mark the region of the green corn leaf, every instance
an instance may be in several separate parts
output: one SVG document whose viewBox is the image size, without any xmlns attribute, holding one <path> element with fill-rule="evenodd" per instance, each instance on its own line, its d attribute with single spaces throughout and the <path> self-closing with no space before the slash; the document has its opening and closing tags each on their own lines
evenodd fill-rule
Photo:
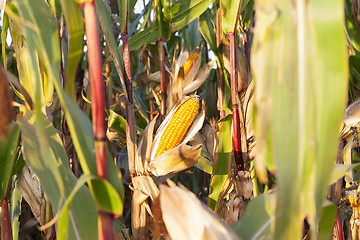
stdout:
<svg viewBox="0 0 360 240">
<path fill-rule="evenodd" d="M 238 221 L 230 225 L 233 230 L 243 239 L 249 239 L 253 240 L 262 239 L 272 239 L 274 230 L 275 222 L 276 193 L 267 194 L 269 193 L 259 195 L 255 198 L 249 202 L 244 214 Z"/>
<path fill-rule="evenodd" d="M 21 206 L 22 196 L 19 188 L 17 182 L 15 182 L 14 185 L 11 196 L 11 214 L 12 226 L 13 240 L 18 240 L 19 234 L 20 223 L 19 219 L 21 212 Z"/>
<path fill-rule="evenodd" d="M 45 2 L 39 1 L 33 2 L 28 0 L 22 1 L 17 0 L 13 3 L 17 5 L 25 27 L 25 36 L 27 42 L 36 43 L 35 48 L 39 56 L 47 71 L 48 77 L 53 83 L 66 116 L 68 125 L 81 166 L 85 174 L 97 175 L 94 148 L 94 144 L 91 121 L 69 96 L 63 90 L 60 79 L 60 55 L 56 21 L 49 6 Z M 115 166 L 113 161 L 108 161 L 108 169 L 111 182 L 121 196 L 123 190 L 119 175 L 119 171 Z M 54 171 L 55 176 L 58 176 L 58 180 L 61 181 L 61 178 Z M 37 129 L 44 135 L 47 135 L 41 132 L 41 128 Z M 59 181 L 59 185 L 62 189 L 62 185 Z M 37 34 L 39 30 L 41 34 Z M 38 114 L 38 118 L 42 117 Z"/>
<path fill-rule="evenodd" d="M 164 4 L 166 4 L 166 8 L 164 5 L 163 7 L 163 1 L 159 0 L 157 0 L 156 3 L 157 14 L 156 14 L 160 32 L 160 39 L 165 40 L 165 41 L 169 40 L 171 34 L 170 25 L 171 19 L 170 19 L 169 8 L 170 4 L 169 1 L 164 0 Z M 168 18 L 167 18 L 164 16 L 165 12 L 165 8 L 168 16 Z"/>
<path fill-rule="evenodd" d="M 214 210 L 218 201 L 221 192 L 224 188 L 224 185 L 228 176 L 230 170 L 232 150 L 231 136 L 232 115 L 229 115 L 224 118 L 221 129 L 220 134 L 219 140 L 219 144 L 217 156 L 217 161 L 214 168 L 210 185 L 209 204 L 210 208 Z"/>
<path fill-rule="evenodd" d="M 4 197 L 7 191 L 9 182 L 11 179 L 12 174 L 12 170 L 15 164 L 16 160 L 18 156 L 18 150 L 20 138 L 20 133 L 19 128 L 16 123 L 9 126 L 8 136 L 6 140 L 0 140 L 0 200 Z"/>
<path fill-rule="evenodd" d="M 355 14 L 353 12 L 352 0 L 345 0 L 345 27 L 348 37 L 348 41 L 353 50 L 358 54 L 360 51 L 360 47 L 359 30 L 356 22 L 358 21 Z"/>
<path fill-rule="evenodd" d="M 321 220 L 319 226 L 319 231 L 317 240 L 318 239 L 331 239 L 333 231 L 335 218 L 336 217 L 337 209 L 336 205 L 331 202 L 326 200 L 324 203 L 321 213 Z"/>
<path fill-rule="evenodd" d="M 166 10 L 166 15 L 170 17 L 171 30 L 169 34 L 176 31 L 181 29 L 200 16 L 208 7 L 212 1 L 210 0 L 181 0 L 171 5 L 170 10 Z M 155 41 L 159 39 L 161 35 L 160 31 L 159 22 L 157 21 L 156 23 L 140 32 L 139 32 L 129 39 L 130 51 L 135 50 L 141 47 L 145 46 L 149 43 Z"/>
<path fill-rule="evenodd" d="M 3 61 L 3 65 L 6 70 L 7 67 L 7 59 L 8 57 L 6 49 L 6 45 L 7 34 L 9 27 L 8 15 L 4 13 L 2 21 L 1 41 L 2 54 L 2 56 L 1 54 Z"/>
<path fill-rule="evenodd" d="M 347 82 L 345 45 L 342 22 L 343 14 L 340 2 L 334 1 L 315 0 L 310 2 L 300 1 L 295 4 L 286 0 L 280 1 L 258 1 L 256 6 L 257 24 L 255 28 L 252 54 L 252 60 L 257 94 L 255 100 L 256 109 L 255 130 L 257 134 L 257 153 L 255 165 L 259 175 L 264 174 L 265 167 L 276 167 L 279 192 L 276 205 L 276 216 L 275 239 L 300 239 L 302 235 L 302 226 L 305 215 L 312 224 L 311 229 L 318 229 L 326 189 L 330 179 L 337 153 L 338 133 L 342 119 L 346 100 L 346 88 Z M 312 231 L 312 238 L 316 239 L 317 231 Z M 286 203 L 286 211 L 282 211 Z M 296 17 L 291 13 L 296 12 Z"/>
<path fill-rule="evenodd" d="M 76 71 L 80 60 L 83 48 L 83 43 L 84 27 L 82 17 L 81 7 L 72 0 L 60 0 L 61 6 L 63 10 L 64 15 L 68 32 L 68 61 L 66 65 L 66 84 L 65 88 L 67 92 L 70 96 L 74 96 L 74 83 L 76 75 Z"/>
<path fill-rule="evenodd" d="M 207 44 L 209 44 L 211 50 L 216 54 L 218 53 L 216 42 L 216 36 L 214 28 L 211 21 L 211 14 L 210 9 L 207 9 L 201 16 L 200 14 L 199 29 L 200 31 Z"/>
<path fill-rule="evenodd" d="M 123 59 L 121 54 L 118 48 L 117 47 L 117 43 L 114 37 L 114 35 L 112 31 L 111 14 L 110 7 L 104 2 L 100 0 L 95 0 L 96 6 L 99 16 L 101 27 L 105 35 L 107 45 L 109 49 L 111 56 L 113 60 L 118 74 L 120 78 L 122 88 L 127 97 L 126 89 L 123 75 L 122 71 L 123 65 Z"/>
<path fill-rule="evenodd" d="M 125 137 L 126 135 L 126 121 L 122 116 L 118 114 L 114 111 L 111 109 L 110 108 L 110 113 L 108 119 L 108 127 L 117 132 L 121 135 Z"/>
<path fill-rule="evenodd" d="M 22 132 L 22 143 L 24 150 L 24 155 L 27 162 L 34 171 L 39 179 L 42 186 L 45 192 L 51 201 L 54 213 L 58 212 L 61 208 L 62 204 L 71 193 L 76 185 L 77 179 L 69 169 L 67 161 L 67 157 L 60 138 L 57 132 L 50 122 L 42 114 L 40 119 L 35 115 L 28 112 L 24 117 L 18 118 L 19 125 Z M 79 239 L 74 236 L 78 235 L 82 239 L 96 239 L 97 235 L 97 212 L 95 203 L 88 188 L 84 186 L 82 186 L 69 209 L 72 217 L 67 220 L 71 223 L 65 229 L 58 228 L 59 232 L 65 231 L 67 239 Z M 61 177 L 62 186 L 59 186 L 59 181 L 55 178 L 55 173 Z M 39 134 L 39 128 L 46 133 L 41 137 Z"/>
<path fill-rule="evenodd" d="M 172 31 L 175 31 L 180 29 L 187 25 L 195 19 L 199 17 L 209 6 L 212 1 L 210 0 L 191 0 L 193 1 L 188 1 L 185 3 L 181 3 L 184 1 L 178 1 L 171 9 L 171 13 L 173 16 L 171 24 L 172 24 Z"/>
</svg>

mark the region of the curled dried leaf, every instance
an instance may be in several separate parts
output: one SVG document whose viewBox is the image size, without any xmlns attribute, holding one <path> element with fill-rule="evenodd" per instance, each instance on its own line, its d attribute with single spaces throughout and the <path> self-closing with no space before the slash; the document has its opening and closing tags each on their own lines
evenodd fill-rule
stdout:
<svg viewBox="0 0 360 240">
<path fill-rule="evenodd" d="M 180 239 L 236 239 L 240 238 L 212 212 L 204 205 L 200 202 L 194 194 L 186 189 L 175 186 L 168 187 L 164 185 L 160 185 L 160 202 L 163 219 L 168 232 L 171 238 L 175 240 Z"/>
<path fill-rule="evenodd" d="M 214 63 L 213 61 L 210 61 L 198 71 L 196 76 L 195 79 L 190 82 L 188 82 L 184 83 L 183 91 L 183 95 L 186 95 L 197 90 L 205 81 L 209 76 Z"/>
<path fill-rule="evenodd" d="M 142 197 L 140 197 L 135 201 L 139 204 L 145 201 L 147 197 L 149 197 L 153 200 L 158 197 L 159 193 L 159 191 L 156 185 L 153 180 L 150 176 L 146 176 L 142 175 L 143 176 L 137 176 L 132 179 L 133 189 L 134 191 L 138 191 L 142 193 L 142 194 L 146 196 L 144 200 Z"/>
<path fill-rule="evenodd" d="M 45 200 L 43 194 L 43 190 L 34 172 L 33 172 L 26 164 L 23 169 L 18 178 L 17 184 L 23 197 L 30 206 L 31 210 L 38 222 L 42 225 L 46 223 L 45 216 L 46 218 L 46 207 Z"/>
<path fill-rule="evenodd" d="M 360 120 L 360 98 L 352 103 L 346 108 L 345 115 L 343 122 L 343 123 L 340 134 L 341 138 L 348 141 L 353 137 L 352 134 L 352 130 L 354 127 L 358 127 Z"/>
</svg>

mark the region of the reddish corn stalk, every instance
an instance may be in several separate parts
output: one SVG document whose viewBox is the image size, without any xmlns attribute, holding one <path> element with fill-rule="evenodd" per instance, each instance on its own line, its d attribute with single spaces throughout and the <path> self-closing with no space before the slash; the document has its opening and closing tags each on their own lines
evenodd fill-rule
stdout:
<svg viewBox="0 0 360 240">
<path fill-rule="evenodd" d="M 159 58 L 160 76 L 161 93 L 162 99 L 161 103 L 160 114 L 164 117 L 166 114 L 166 84 L 165 71 L 164 58 L 163 41 L 161 38 L 158 42 Z"/>
<path fill-rule="evenodd" d="M 153 102 L 150 98 L 150 120 L 153 120 L 154 116 L 154 111 Z"/>
<path fill-rule="evenodd" d="M 91 84 L 92 106 L 92 115 L 95 146 L 95 153 L 98 176 L 107 180 L 108 176 L 105 146 L 106 148 L 105 135 L 105 114 L 104 109 L 105 105 L 104 88 L 104 83 L 102 77 L 102 66 L 100 48 L 100 44 L 97 24 L 96 11 L 94 1 L 83 3 L 85 23 L 85 28 L 87 39 L 87 44 Z M 100 211 L 99 213 L 98 236 L 100 240 L 113 239 L 112 223 L 113 219 L 111 215 Z"/>
<path fill-rule="evenodd" d="M 224 101 L 223 88 L 222 71 L 219 65 L 217 68 L 217 81 L 218 85 L 217 89 L 218 93 L 218 101 L 220 114 L 220 118 L 226 117 L 225 116 L 225 112 L 223 109 Z M 216 21 L 216 33 L 217 47 L 218 51 L 220 51 L 221 31 L 221 9 L 219 5 L 220 4 L 217 4 Z"/>
<path fill-rule="evenodd" d="M 230 41 L 230 58 L 231 68 L 230 72 L 231 80 L 231 94 L 233 113 L 233 145 L 235 162 L 238 170 L 244 170 L 244 164 L 241 149 L 241 145 L 240 124 L 237 95 L 238 93 L 237 84 L 236 53 L 235 44 L 236 44 L 234 31 L 233 33 L 229 33 Z"/>
<path fill-rule="evenodd" d="M 127 27 L 125 27 L 125 29 L 123 33 L 122 32 L 123 48 L 123 54 L 125 73 L 125 82 L 128 98 L 129 103 L 132 104 L 133 104 L 132 82 L 131 68 L 130 61 L 129 43 L 128 38 Z"/>
<path fill-rule="evenodd" d="M 337 230 L 337 239 L 342 240 L 344 240 L 344 236 L 342 226 L 340 212 L 339 208 L 337 208 L 336 224 Z"/>
<path fill-rule="evenodd" d="M 133 107 L 134 99 L 133 101 L 132 82 L 131 67 L 130 60 L 130 56 L 128 36 L 128 12 L 126 12 L 126 21 L 124 31 L 122 32 L 123 48 L 123 54 L 125 73 L 125 82 L 128 99 L 126 105 L 126 136 L 128 152 L 128 157 L 130 177 L 132 178 L 136 175 L 135 166 L 135 158 L 134 147 L 136 139 L 135 132 L 135 128 L 130 127 L 131 122 L 135 121 Z"/>
<path fill-rule="evenodd" d="M 4 197 L 1 201 L 0 207 L 1 205 L 1 239 L 6 240 L 12 240 L 12 230 L 10 222 L 9 210 L 8 205 L 8 189 Z"/>
</svg>

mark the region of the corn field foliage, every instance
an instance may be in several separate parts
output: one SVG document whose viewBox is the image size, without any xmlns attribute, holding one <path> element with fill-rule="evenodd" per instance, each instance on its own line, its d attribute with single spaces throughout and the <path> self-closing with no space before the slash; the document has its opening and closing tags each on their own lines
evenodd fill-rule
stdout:
<svg viewBox="0 0 360 240">
<path fill-rule="evenodd" d="M 217 0 L 1 0 L 0 129 L 0 191 L 1 239 L 284 239 L 360 239 L 359 135 L 360 109 L 360 2 L 356 0 Z"/>
</svg>

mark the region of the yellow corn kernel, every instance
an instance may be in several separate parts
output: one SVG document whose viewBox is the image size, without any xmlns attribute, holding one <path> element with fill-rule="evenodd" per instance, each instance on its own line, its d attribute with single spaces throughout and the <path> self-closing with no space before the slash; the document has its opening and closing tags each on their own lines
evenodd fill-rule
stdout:
<svg viewBox="0 0 360 240">
<path fill-rule="evenodd" d="M 184 65 L 184 76 L 186 76 L 188 72 L 189 72 L 192 67 L 194 63 L 197 59 L 199 57 L 200 49 L 201 48 L 197 48 L 191 52 L 189 56 Z"/>
<path fill-rule="evenodd" d="M 172 117 L 168 125 L 162 135 L 155 156 L 155 158 L 167 151 L 172 149 L 179 145 L 185 136 L 195 117 L 199 110 L 199 103 L 195 99 L 191 98 L 181 104 Z"/>
</svg>

